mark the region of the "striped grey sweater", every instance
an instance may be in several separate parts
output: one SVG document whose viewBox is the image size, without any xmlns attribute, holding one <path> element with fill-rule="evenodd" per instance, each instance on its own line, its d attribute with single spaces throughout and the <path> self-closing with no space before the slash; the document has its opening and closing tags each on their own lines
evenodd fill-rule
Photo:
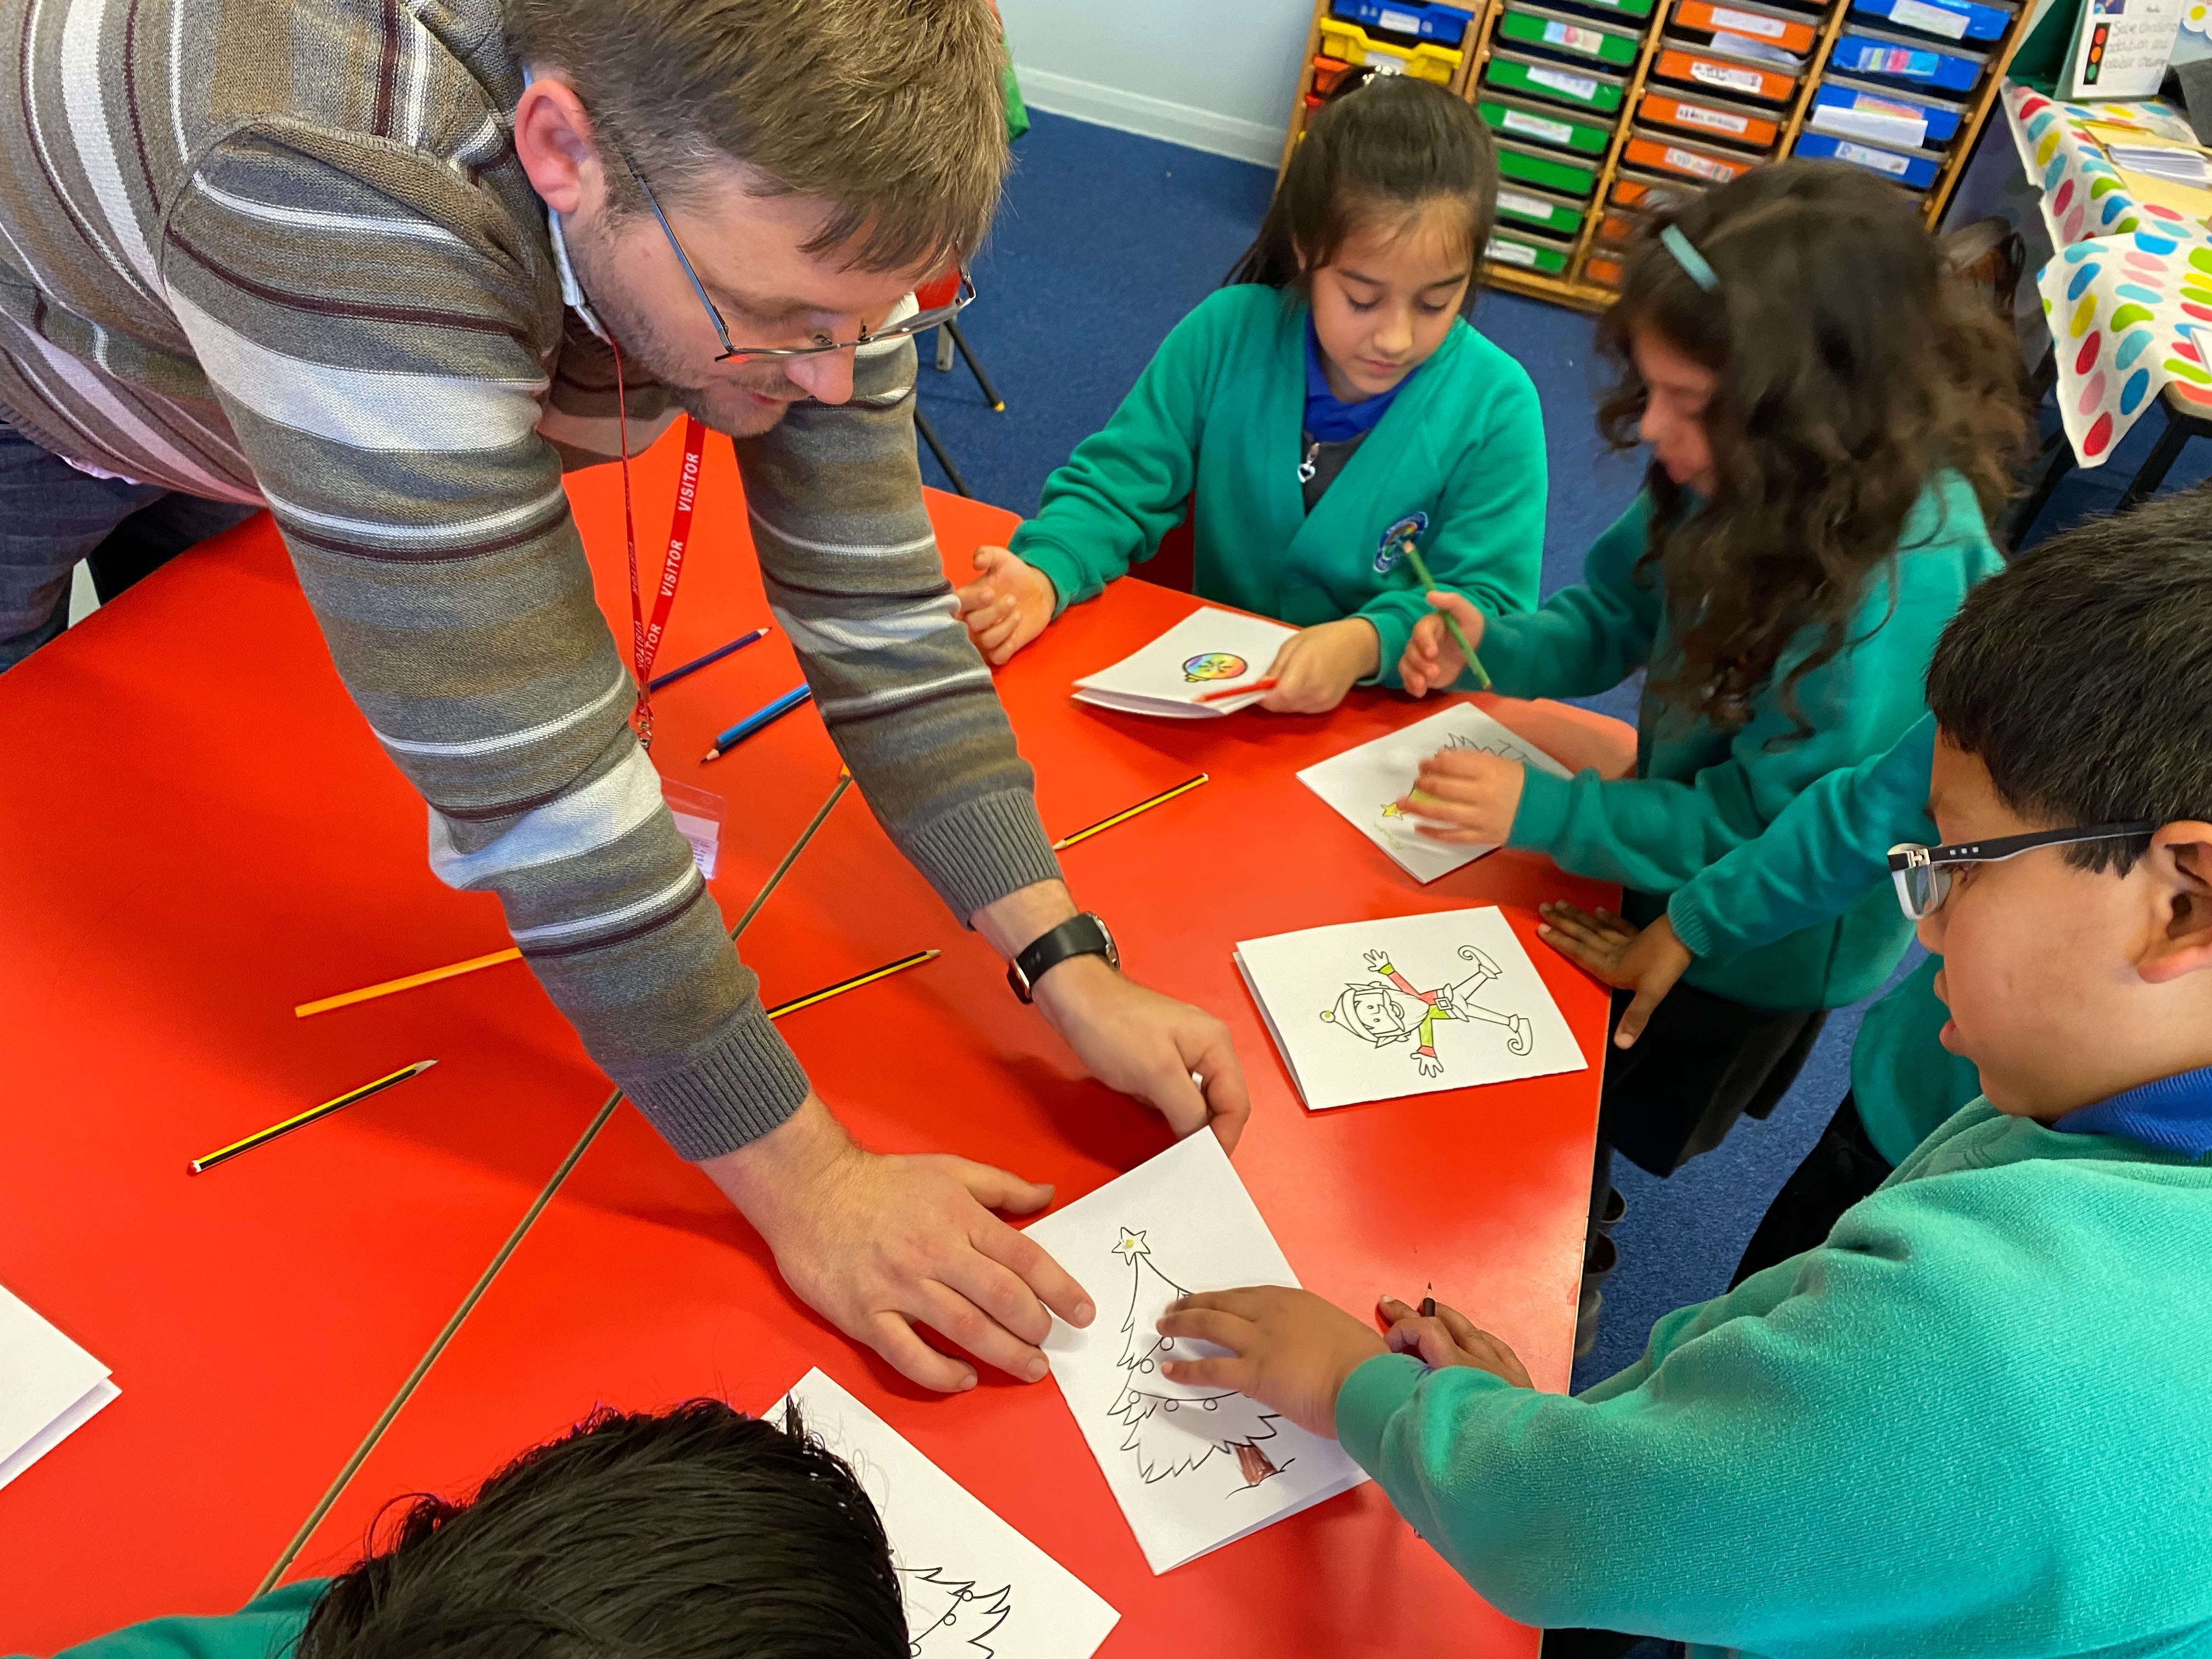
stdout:
<svg viewBox="0 0 2212 1659">
<path fill-rule="evenodd" d="M 688 1158 L 726 1152 L 779 1124 L 805 1096 L 804 1074 L 764 1015 L 626 722 L 634 690 L 595 600 L 561 474 L 618 453 L 611 359 L 565 304 L 544 213 L 514 157 L 506 123 L 523 80 L 501 38 L 497 0 L 0 0 L 0 418 L 70 461 L 204 495 L 270 504 L 343 678 L 382 744 L 428 802 L 431 864 L 454 887 L 497 891 L 524 955 L 599 1061 Z M 1058 872 L 989 675 L 960 626 L 922 507 L 912 428 L 912 345 L 863 354 L 849 406 L 798 405 L 775 432 L 736 445 L 770 604 L 797 647 L 831 733 L 889 833 L 960 915 Z M 634 443 L 650 442 L 673 416 L 663 393 L 629 387 Z"/>
</svg>

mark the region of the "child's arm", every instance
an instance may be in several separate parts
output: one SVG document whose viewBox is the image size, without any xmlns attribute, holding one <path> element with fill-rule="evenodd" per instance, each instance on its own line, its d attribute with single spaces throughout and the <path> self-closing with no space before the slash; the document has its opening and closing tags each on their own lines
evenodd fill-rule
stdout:
<svg viewBox="0 0 2212 1659">
<path fill-rule="evenodd" d="M 1936 722 L 1925 714 L 1889 750 L 1852 768 L 1836 769 L 1803 790 L 1757 839 L 1741 846 L 1692 878 L 1671 896 L 1667 913 L 1678 939 L 1697 957 L 1724 962 L 1836 915 L 1887 874 L 1887 854 L 1892 846 L 1911 840 L 1932 845 L 1938 837 L 1926 806 Z"/>
<path fill-rule="evenodd" d="M 219 1616 L 182 1616 L 158 1619 L 131 1626 L 60 1651 L 55 1659 L 283 1659 L 328 1584 L 327 1580 L 315 1579 L 290 1583 L 252 1601 L 235 1613 Z"/>
<path fill-rule="evenodd" d="M 1181 521 L 1192 490 L 1210 380 L 1228 319 L 1203 304 L 1171 331 L 1105 427 L 1083 441 L 1044 484 L 1039 512 L 1017 529 L 1008 545 L 1013 554 L 1048 578 L 1055 592 L 1054 614 L 1095 595 L 1157 547 L 1162 536 Z"/>
<path fill-rule="evenodd" d="M 1609 690 L 1647 662 L 1664 604 L 1654 574 L 1650 586 L 1638 580 L 1634 568 L 1648 546 L 1649 498 L 1640 495 L 1621 518 L 1599 537 L 1586 558 L 1583 582 L 1555 593 L 1535 611 L 1498 615 L 1484 607 L 1484 628 L 1474 641 L 1498 693 L 1522 697 L 1589 696 Z M 1466 665 L 1438 615 L 1431 613 L 1413 625 L 1398 672 L 1407 689 L 1452 684 Z"/>
<path fill-rule="evenodd" d="M 1632 1046 L 1656 1008 L 1696 957 L 1722 963 L 1837 915 L 1887 875 L 1887 848 L 1901 842 L 1931 842 L 1936 834 L 1925 806 L 1936 724 L 1925 715 L 1892 749 L 1855 767 L 1836 769 L 1811 784 L 1754 840 L 1738 847 L 1672 894 L 1667 915 L 1641 930 L 1607 912 L 1589 914 L 1571 904 L 1544 904 L 1539 936 L 1608 985 L 1637 994 L 1617 1023 L 1615 1042 Z"/>
<path fill-rule="evenodd" d="M 1467 598 L 1492 617 L 1529 611 L 1539 592 L 1547 501 L 1547 462 L 1540 406 L 1532 383 L 1522 375 L 1499 384 L 1481 422 L 1463 435 L 1464 449 L 1437 504 L 1434 521 L 1421 544 L 1422 556 L 1437 583 Z M 1400 664 L 1413 628 L 1430 611 L 1422 588 L 1407 562 L 1397 566 L 1398 582 L 1353 613 L 1373 625 L 1379 640 L 1379 669 L 1370 682 L 1400 686 Z"/>
<path fill-rule="evenodd" d="M 1727 757 L 1685 781 L 1645 778 L 1607 781 L 1587 771 L 1568 780 L 1528 769 L 1516 803 L 1508 845 L 1547 852 L 1566 869 L 1645 892 L 1671 894 L 1729 854 L 1760 836 L 1803 790 L 1827 774 L 1885 753 L 1925 714 L 1921 684 L 1936 634 L 1957 602 L 1954 591 L 1937 604 L 1905 602 L 1891 615 L 1883 583 L 1848 624 L 1851 641 L 1843 653 L 1799 683 L 1797 700 L 1812 732 L 1800 740 L 1777 697 L 1762 697 L 1760 712 L 1730 739 Z M 1944 585 L 1944 573 L 1929 569 L 1930 585 Z"/>
<path fill-rule="evenodd" d="M 1983 1304 L 1993 1297 L 2036 1297 L 2037 1262 L 1996 1252 L 1934 1181 L 1904 1201 L 1922 1212 L 1914 1228 L 1893 1224 L 1899 1188 L 1855 1209 L 1838 1240 L 1756 1275 L 1728 1296 L 1662 1320 L 1640 1364 L 1574 1398 L 1530 1391 L 1466 1365 L 1429 1371 L 1404 1354 L 1362 1363 L 1337 1395 L 1335 1425 L 1345 1447 L 1377 1480 L 1399 1511 L 1485 1598 L 1510 1616 L 1539 1627 L 1603 1628 L 1753 1652 L 1966 1652 L 1950 1624 L 2050 1634 L 2051 1596 L 2066 1577 L 2063 1548 L 2033 1517 L 2076 1480 L 2100 1480 L 2086 1454 L 2066 1473 L 2074 1412 L 2095 1413 L 2117 1335 L 2052 1333 L 2052 1346 L 2021 1356 Z M 2143 1492 L 2141 1514 L 2197 1512 L 2197 1500 L 2158 1495 Z M 2101 1642 L 2030 1642 L 2044 1651 L 2087 1652 Z M 2107 1609 L 2123 1613 L 2128 1588 L 2108 1581 Z M 2035 1443 L 2019 1437 L 2038 1421 L 2048 1426 Z"/>
</svg>

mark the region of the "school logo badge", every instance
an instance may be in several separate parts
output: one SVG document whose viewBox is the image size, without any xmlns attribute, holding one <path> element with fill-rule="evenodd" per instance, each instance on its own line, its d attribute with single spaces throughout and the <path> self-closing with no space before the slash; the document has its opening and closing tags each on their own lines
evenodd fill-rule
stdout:
<svg viewBox="0 0 2212 1659">
<path fill-rule="evenodd" d="M 1377 574 L 1388 574 L 1401 558 L 1404 543 L 1418 540 L 1430 526 L 1430 517 L 1425 511 L 1416 511 L 1400 517 L 1382 534 L 1374 559 L 1373 568 Z"/>
</svg>

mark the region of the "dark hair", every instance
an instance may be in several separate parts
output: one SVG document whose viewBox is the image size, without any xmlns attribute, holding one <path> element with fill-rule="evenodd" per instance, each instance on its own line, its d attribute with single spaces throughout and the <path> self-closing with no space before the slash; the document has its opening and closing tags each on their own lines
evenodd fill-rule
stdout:
<svg viewBox="0 0 2212 1659">
<path fill-rule="evenodd" d="M 1719 378 L 1705 422 L 1716 462 L 1713 499 L 1691 514 L 1687 494 L 1654 464 L 1646 478 L 1656 507 L 1644 570 L 1657 566 L 1682 660 L 1655 688 L 1674 708 L 1734 728 L 1805 629 L 1822 629 L 1820 641 L 1786 672 L 1780 697 L 1801 738 L 1809 732 L 1794 696 L 1798 682 L 1838 654 L 1875 571 L 1893 562 L 1906 518 L 1934 473 L 1952 467 L 1974 488 L 1985 516 L 2008 496 L 2027 428 L 2014 337 L 1983 295 L 1947 270 L 1911 200 L 1887 183 L 1844 162 L 1790 161 L 1755 170 L 1698 198 L 1659 200 L 1625 264 L 1620 295 L 1600 322 L 1597 343 L 1620 374 L 1599 410 L 1600 429 L 1615 449 L 1632 449 L 1648 395 L 1630 349 L 1637 335 L 1650 332 Z M 1673 225 L 1717 277 L 1709 294 L 1658 236 Z"/>
<path fill-rule="evenodd" d="M 1487 127 L 1471 105 L 1437 85 L 1405 76 L 1373 76 L 1344 87 L 1314 115 L 1292 151 L 1255 240 L 1225 278 L 1225 283 L 1257 283 L 1304 291 L 1310 270 L 1329 264 L 1349 237 L 1389 219 L 1405 223 L 1432 200 L 1456 200 L 1464 211 L 1464 244 L 1471 273 L 1460 312 L 1470 316 L 1478 295 L 1480 266 L 1494 218 L 1498 185 L 1496 153 Z"/>
<path fill-rule="evenodd" d="M 849 1468 L 805 1435 L 794 1411 L 781 1428 L 702 1399 L 655 1416 L 602 1411 L 564 1437 L 520 1455 L 463 1504 L 421 1496 L 405 1506 L 388 1542 L 333 1583 L 314 1608 L 296 1648 L 296 1659 L 908 1659 L 902 1600 L 879 1518 Z"/>
<path fill-rule="evenodd" d="M 2055 828 L 2130 821 L 2212 820 L 2212 485 L 2205 485 L 2053 535 L 1971 592 L 1938 641 L 1927 677 L 1928 702 L 1948 742 L 1982 760 L 2001 799 L 2024 818 Z M 2148 839 L 2081 843 L 2064 849 L 2077 868 L 2126 872 L 2148 848 Z"/>
<path fill-rule="evenodd" d="M 854 246 L 855 261 L 867 270 L 901 270 L 967 256 L 980 244 L 999 202 L 1007 157 L 1001 74 L 1005 60 L 1002 29 L 990 0 L 501 0 L 505 34 L 519 61 L 561 74 L 585 104 L 604 151 L 609 140 L 641 171 L 665 205 L 691 202 L 731 158 L 755 168 L 770 193 L 820 198 L 830 210 L 804 251 L 814 256 Z M 605 156 L 611 204 L 619 215 L 647 210 L 629 168 Z"/>
</svg>

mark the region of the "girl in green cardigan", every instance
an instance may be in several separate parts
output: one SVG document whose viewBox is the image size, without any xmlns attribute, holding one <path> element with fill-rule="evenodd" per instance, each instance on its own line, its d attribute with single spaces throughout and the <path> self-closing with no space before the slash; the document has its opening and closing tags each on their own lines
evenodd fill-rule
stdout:
<svg viewBox="0 0 2212 1659">
<path fill-rule="evenodd" d="M 1405 804 L 1439 840 L 1534 848 L 1573 871 L 1623 884 L 1628 917 L 1639 925 L 1662 913 L 1669 894 L 1768 824 L 1815 779 L 1884 752 L 1923 714 L 1922 677 L 1936 637 L 1972 585 L 2001 567 L 1984 514 L 2004 496 L 2023 423 L 2012 341 L 1978 295 L 1948 276 L 1911 204 L 1887 185 L 1843 163 L 1791 162 L 1750 173 L 1662 217 L 1629 258 L 1621 298 L 1601 323 L 1600 344 L 1622 373 L 1600 421 L 1619 447 L 1640 439 L 1652 453 L 1646 489 L 1589 552 L 1584 578 L 1532 614 L 1493 616 L 1479 601 L 1443 592 L 1410 639 L 1401 675 L 1413 695 L 1453 684 L 1465 665 L 1443 623 L 1456 619 L 1502 693 L 1526 696 L 1588 696 L 1645 672 L 1637 774 L 1626 781 L 1552 777 L 1471 750 L 1432 757 Z M 1725 963 L 1700 962 L 1633 1048 L 1610 1055 L 1603 1092 L 1595 1214 L 1607 1213 L 1612 1149 L 1662 1176 L 1720 1140 L 1740 1114 L 1771 1109 L 1795 1076 L 1826 1014 L 1876 989 L 1903 953 L 1910 931 L 1885 893 L 1870 892 L 1841 913 Z M 1592 1275 L 1612 1265 L 1610 1238 L 1592 1237 Z"/>
<path fill-rule="evenodd" d="M 976 578 L 959 596 L 970 631 L 993 663 L 1004 663 L 1064 611 L 1149 557 L 1194 505 L 1196 592 L 1299 627 L 1268 672 L 1279 683 L 1261 706 L 1279 712 L 1323 713 L 1358 684 L 1392 684 L 1411 629 L 1427 609 L 1401 550 L 1412 539 L 1436 576 L 1501 614 L 1528 610 L 1536 595 L 1544 523 L 1546 464 L 1539 399 L 1525 370 L 1470 326 L 1476 260 L 1487 240 L 1498 185 L 1493 149 L 1474 106 L 1425 82 L 1379 76 L 1319 111 L 1291 158 L 1255 243 L 1223 287 L 1173 330 L 1105 428 L 1084 441 L 1045 484 L 1040 510 L 1001 548 L 979 551 Z"/>
</svg>

